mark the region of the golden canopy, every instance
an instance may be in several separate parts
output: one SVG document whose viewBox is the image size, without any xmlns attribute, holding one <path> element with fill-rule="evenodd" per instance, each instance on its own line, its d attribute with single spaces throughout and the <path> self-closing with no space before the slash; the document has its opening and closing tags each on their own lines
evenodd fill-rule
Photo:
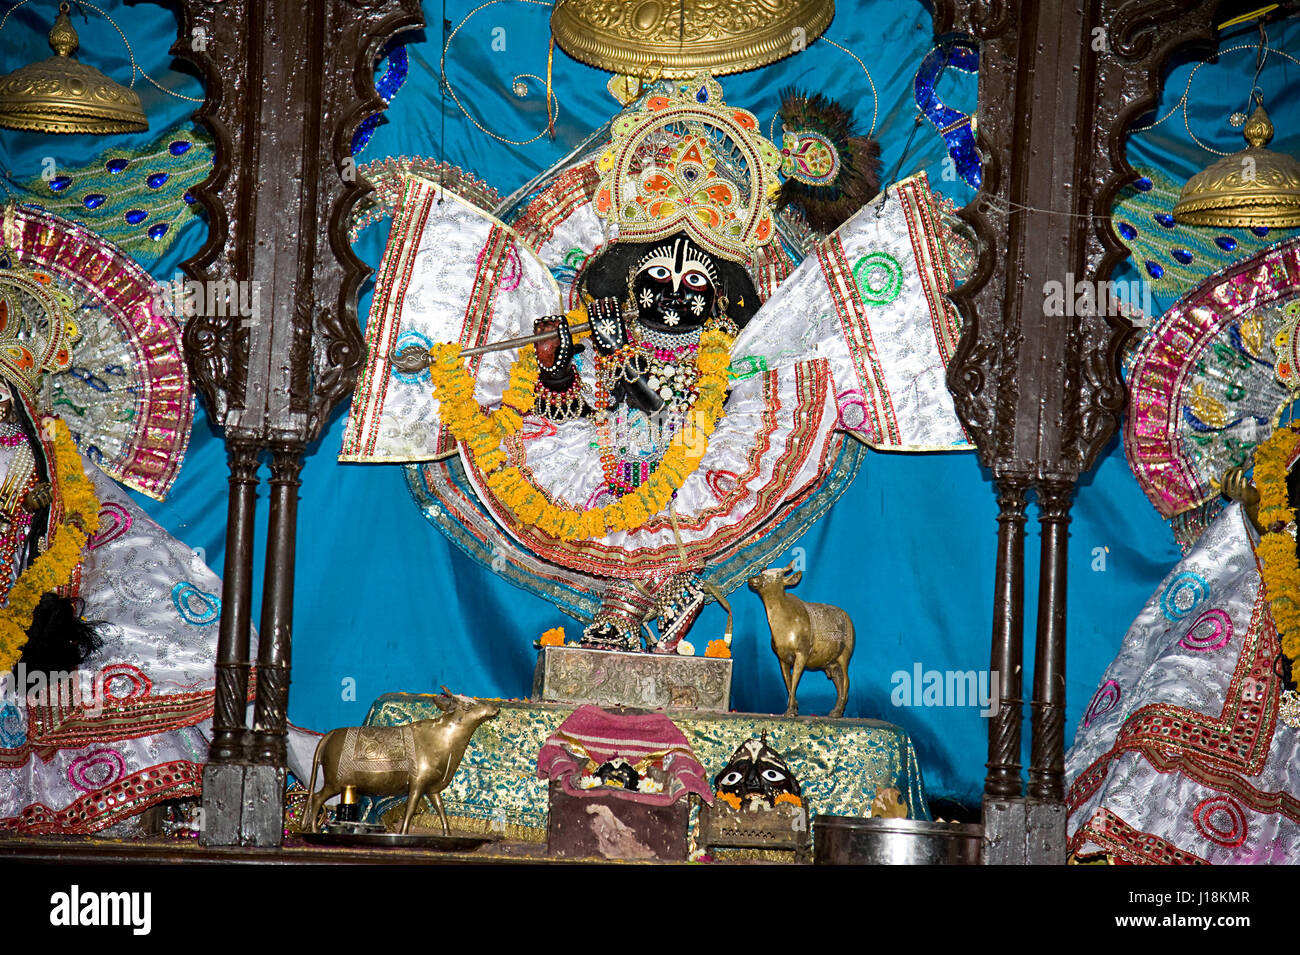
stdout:
<svg viewBox="0 0 1300 955">
<path fill-rule="evenodd" d="M 558 0 L 551 16 L 551 30 L 557 44 L 574 59 L 617 74 L 643 78 L 691 79 L 704 72 L 719 76 L 764 66 L 804 49 L 826 30 L 834 14 L 834 0 L 598 0 Z"/>
</svg>

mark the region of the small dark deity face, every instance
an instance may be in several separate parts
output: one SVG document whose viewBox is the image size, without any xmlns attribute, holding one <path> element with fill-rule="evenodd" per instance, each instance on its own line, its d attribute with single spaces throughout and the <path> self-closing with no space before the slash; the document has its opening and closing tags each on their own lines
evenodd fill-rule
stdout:
<svg viewBox="0 0 1300 955">
<path fill-rule="evenodd" d="M 620 785 L 626 790 L 634 792 L 638 789 L 640 777 L 635 768 L 622 759 L 615 759 L 602 764 L 595 770 L 594 775 L 601 780 L 604 785 Z"/>
<path fill-rule="evenodd" d="M 801 794 L 800 785 L 782 757 L 767 746 L 764 740 L 752 739 L 745 742 L 733 755 L 730 761 L 714 779 L 715 792 L 731 794 L 739 798 L 743 809 L 757 808 L 761 806 L 774 807 L 776 798 L 783 793 L 797 796 Z"/>
<path fill-rule="evenodd" d="M 632 291 L 639 313 L 640 324 L 654 330 L 672 333 L 692 330 L 701 327 L 712 314 L 721 286 L 715 259 L 685 236 L 674 236 L 654 248 L 640 260 L 633 278 Z"/>
</svg>

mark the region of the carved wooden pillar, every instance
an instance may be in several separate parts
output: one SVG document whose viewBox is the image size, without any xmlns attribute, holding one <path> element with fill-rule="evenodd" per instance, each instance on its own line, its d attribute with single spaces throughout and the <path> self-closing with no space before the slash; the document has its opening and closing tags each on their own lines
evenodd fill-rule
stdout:
<svg viewBox="0 0 1300 955">
<path fill-rule="evenodd" d="M 1064 797 L 1063 772 L 1064 741 L 1066 598 L 1069 509 L 1073 485 L 1067 482 L 1041 484 L 1038 489 L 1041 535 L 1038 612 L 1032 710 L 1032 738 L 1028 796 L 1039 800 L 1062 801 Z"/>
<path fill-rule="evenodd" d="M 224 598 L 219 628 L 216 670 L 216 692 L 210 760 L 214 763 L 238 762 L 247 755 L 245 735 L 246 701 L 248 694 L 255 506 L 258 481 L 258 450 L 255 444 L 232 440 L 227 445 L 230 471 L 226 546 L 223 579 Z"/>
<path fill-rule="evenodd" d="M 963 318 L 963 335 L 947 375 L 958 413 L 999 484 L 1001 506 L 992 659 L 1004 682 L 1003 703 L 990 725 L 990 762 L 985 791 L 986 862 L 1061 862 L 1065 861 L 1063 792 L 1064 682 L 1068 522 L 1072 487 L 1115 431 L 1125 398 L 1118 360 L 1131 329 L 1098 292 L 1127 252 L 1112 232 L 1108 218 L 1119 188 L 1137 177 L 1124 158 L 1125 129 L 1155 104 L 1161 66 L 1178 48 L 1196 45 L 1212 50 L 1214 0 L 1108 0 L 1071 4 L 1010 0 L 935 0 L 935 33 L 963 32 L 980 40 L 978 143 L 983 159 L 983 187 L 962 214 L 982 240 L 982 257 L 971 279 L 952 294 Z M 1042 545 L 1029 798 L 1019 797 L 1019 719 L 1023 570 L 1023 491 L 1028 484 L 1038 491 Z M 1092 284 L 1083 308 L 1076 305 L 1076 283 Z M 1053 288 L 1064 309 L 1048 307 Z"/>
<path fill-rule="evenodd" d="M 999 675 L 1000 703 L 990 722 L 985 798 L 986 844 L 998 852 L 1005 846 L 1020 847 L 1024 842 L 1024 813 L 1021 772 L 1021 737 L 1023 702 L 1023 673 L 1024 535 L 1028 478 L 1025 474 L 1003 474 L 996 478 L 999 504 L 998 552 L 995 572 L 994 611 L 990 671 Z"/>
<path fill-rule="evenodd" d="M 201 252 L 182 266 L 190 277 L 205 284 L 205 312 L 192 318 L 184 331 L 188 365 L 212 419 L 225 431 L 232 467 L 216 710 L 220 714 L 204 782 L 204 844 L 277 845 L 281 842 L 298 476 L 303 451 L 320 433 L 332 409 L 352 392 L 365 349 L 357 317 L 357 292 L 369 269 L 352 254 L 347 235 L 348 213 L 367 187 L 358 181 L 350 150 L 351 136 L 361 120 L 384 105 L 373 86 L 373 68 L 383 44 L 397 31 L 424 26 L 418 0 L 180 0 L 184 23 L 173 53 L 194 61 L 204 73 L 207 97 L 198 115 L 215 137 L 214 173 L 193 193 L 209 214 L 210 234 Z M 254 725 L 245 725 L 257 453 L 272 449 L 271 504 Z"/>
<path fill-rule="evenodd" d="M 258 662 L 258 681 L 254 720 L 253 759 L 276 766 L 284 766 L 286 744 L 285 739 L 292 631 L 292 613 L 299 476 L 302 465 L 302 448 L 288 443 L 273 449 L 270 481 L 271 495 Z"/>
<path fill-rule="evenodd" d="M 1066 600 L 1069 511 L 1074 482 L 1061 480 L 1041 482 L 1037 487 L 1041 543 L 1039 573 L 1038 613 L 1031 720 L 1031 752 L 1025 816 L 1026 836 L 1026 864 L 1064 863 L 1067 816 L 1064 800 L 1064 760 Z"/>
<path fill-rule="evenodd" d="M 1022 666 L 1024 570 L 1024 539 L 1027 481 L 1023 476 L 1007 476 L 998 480 L 999 522 L 993 633 L 990 670 L 999 674 L 1000 704 L 990 724 L 988 773 L 985 783 L 985 792 L 1000 799 L 1020 797 L 1022 789 L 1020 766 L 1022 708 Z"/>
</svg>

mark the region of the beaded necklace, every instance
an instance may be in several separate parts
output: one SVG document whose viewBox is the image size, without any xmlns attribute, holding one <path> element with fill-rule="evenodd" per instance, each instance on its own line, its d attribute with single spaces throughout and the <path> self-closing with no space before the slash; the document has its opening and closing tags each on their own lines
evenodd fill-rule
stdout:
<svg viewBox="0 0 1300 955">
<path fill-rule="evenodd" d="M 631 323 L 628 345 L 598 363 L 595 388 L 597 413 L 597 445 L 606 486 L 611 494 L 621 497 L 636 490 L 653 474 L 677 430 L 699 397 L 697 359 L 701 328 L 673 336 Z M 664 402 L 664 409 L 655 416 L 642 415 L 624 403 L 613 404 L 611 396 L 618 379 L 633 381 L 646 374 L 647 383 Z"/>
</svg>

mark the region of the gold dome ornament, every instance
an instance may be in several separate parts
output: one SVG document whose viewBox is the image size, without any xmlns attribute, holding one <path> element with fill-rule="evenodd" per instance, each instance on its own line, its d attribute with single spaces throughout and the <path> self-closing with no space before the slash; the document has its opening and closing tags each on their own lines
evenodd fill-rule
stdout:
<svg viewBox="0 0 1300 955">
<path fill-rule="evenodd" d="M 556 43 L 575 60 L 624 76 L 646 79 L 690 79 L 703 72 L 719 76 L 765 66 L 802 50 L 824 32 L 834 15 L 834 0 L 733 0 L 722 4 L 713 0 L 558 0 L 551 16 L 551 30 Z"/>
<path fill-rule="evenodd" d="M 1249 147 L 1219 160 L 1187 181 L 1173 210 L 1174 219 L 1181 224 L 1232 228 L 1241 227 L 1289 228 L 1300 226 L 1300 162 L 1290 155 L 1264 148 L 1273 137 L 1274 128 L 1261 102 L 1242 130 Z"/>
<path fill-rule="evenodd" d="M 45 60 L 22 67 L 0 78 L 0 126 L 19 130 L 52 133 L 114 134 L 146 130 L 148 125 L 139 97 L 135 92 L 110 79 L 94 67 L 80 62 L 71 55 L 78 47 L 78 36 L 68 16 L 69 3 L 60 3 L 60 12 L 49 34 L 49 41 L 56 55 Z"/>
</svg>

